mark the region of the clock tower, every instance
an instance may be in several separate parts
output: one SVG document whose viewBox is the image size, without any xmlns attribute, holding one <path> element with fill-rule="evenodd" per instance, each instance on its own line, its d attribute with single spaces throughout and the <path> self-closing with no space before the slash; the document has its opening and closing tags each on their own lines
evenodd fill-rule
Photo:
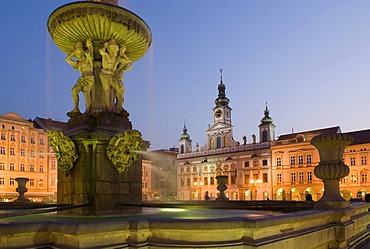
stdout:
<svg viewBox="0 0 370 249">
<path fill-rule="evenodd" d="M 221 79 L 219 84 L 218 87 L 218 98 L 216 98 L 215 102 L 216 106 L 213 108 L 214 116 L 214 124 L 219 123 L 228 124 L 226 125 L 231 125 L 231 109 L 228 104 L 229 104 L 229 100 L 226 96 L 225 90 L 226 88 L 224 84 L 223 85 L 222 73 L 222 69 L 220 70 L 221 74 L 220 79 Z"/>
<path fill-rule="evenodd" d="M 213 108 L 214 120 L 214 124 L 207 129 L 207 140 L 206 145 L 201 149 L 206 150 L 217 149 L 234 146 L 238 143 L 233 139 L 233 127 L 231 123 L 231 108 L 229 105 L 229 99 L 226 97 L 225 86 L 223 83 L 222 74 L 222 68 L 221 71 L 220 82 L 218 85 L 218 96 L 215 100 L 215 107 Z"/>
</svg>

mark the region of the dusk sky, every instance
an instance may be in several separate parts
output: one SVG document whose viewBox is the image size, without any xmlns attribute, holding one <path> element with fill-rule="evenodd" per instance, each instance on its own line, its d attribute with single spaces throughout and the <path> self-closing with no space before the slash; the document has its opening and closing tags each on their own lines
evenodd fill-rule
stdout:
<svg viewBox="0 0 370 249">
<path fill-rule="evenodd" d="M 258 134 L 258 128 L 267 101 L 276 129 L 276 136 L 288 133 L 337 126 L 345 132 L 370 128 L 370 14 L 370 1 L 304 1 L 286 0 L 282 1 L 232 0 L 121 0 L 119 5 L 140 16 L 152 30 L 153 41 L 148 53 L 125 74 L 125 108 L 129 113 L 133 128 L 141 131 L 144 139 L 151 142 L 151 150 L 177 146 L 185 120 L 194 148 L 197 142 L 201 147 L 206 141 L 206 130 L 213 121 L 213 109 L 220 77 L 219 69 L 223 68 L 223 80 L 232 110 L 232 123 L 234 127 L 234 139 L 241 142 L 245 134 L 251 142 L 251 134 Z M 2 2 L 0 51 L 1 95 L 0 114 L 15 112 L 28 120 L 37 117 L 68 121 L 66 113 L 74 109 L 70 91 L 80 74 L 65 62 L 66 55 L 55 46 L 47 30 L 47 18 L 57 7 L 73 1 L 67 0 L 12 0 Z"/>
</svg>

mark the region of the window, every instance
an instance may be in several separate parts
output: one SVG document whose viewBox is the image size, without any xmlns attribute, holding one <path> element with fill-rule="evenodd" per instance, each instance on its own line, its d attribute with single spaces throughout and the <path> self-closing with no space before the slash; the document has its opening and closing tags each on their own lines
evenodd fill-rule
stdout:
<svg viewBox="0 0 370 249">
<path fill-rule="evenodd" d="M 214 185 L 215 183 L 215 178 L 214 177 L 210 177 L 210 185 Z"/>
<path fill-rule="evenodd" d="M 25 165 L 24 164 L 20 164 L 20 171 L 25 171 Z"/>
<path fill-rule="evenodd" d="M 34 137 L 31 137 L 30 142 L 31 144 L 35 144 L 35 140 Z"/>
<path fill-rule="evenodd" d="M 295 165 L 296 164 L 296 160 L 295 156 L 290 156 L 290 163 L 291 165 Z"/>
<path fill-rule="evenodd" d="M 30 150 L 30 157 L 35 157 L 35 151 L 34 150 Z"/>
<path fill-rule="evenodd" d="M 0 165 L 0 170 L 5 170 L 5 163 L 1 162 Z"/>
<path fill-rule="evenodd" d="M 245 184 L 249 184 L 250 179 L 250 175 L 249 174 L 245 174 L 244 177 L 244 182 Z"/>
<path fill-rule="evenodd" d="M 347 181 L 347 177 L 342 178 L 340 179 L 340 183 L 346 183 Z"/>
<path fill-rule="evenodd" d="M 30 165 L 30 172 L 34 172 L 34 165 Z"/>
<path fill-rule="evenodd" d="M 253 161 L 253 166 L 256 166 L 254 167 L 258 166 L 258 160 L 254 160 L 256 161 Z"/>
<path fill-rule="evenodd" d="M 34 187 L 35 184 L 34 179 L 30 179 L 29 181 L 29 185 L 30 187 Z"/>
<path fill-rule="evenodd" d="M 277 182 L 280 183 L 282 182 L 282 175 L 283 174 L 279 173 L 277 175 Z"/>
<path fill-rule="evenodd" d="M 43 168 L 44 168 L 43 165 L 40 165 L 39 168 L 39 172 L 43 172 L 44 171 Z"/>
<path fill-rule="evenodd" d="M 44 158 L 44 154 L 42 150 L 39 151 L 39 156 L 40 158 Z"/>
<path fill-rule="evenodd" d="M 263 166 L 267 166 L 268 164 L 268 160 L 263 160 L 262 163 Z"/>
<path fill-rule="evenodd" d="M 262 133 L 262 142 L 267 142 L 267 135 L 268 135 L 266 130 L 265 129 Z"/>
<path fill-rule="evenodd" d="M 5 185 L 5 180 L 2 176 L 0 179 L 0 185 Z"/>
<path fill-rule="evenodd" d="M 362 175 L 361 173 L 361 182 L 363 183 L 367 183 L 368 182 L 368 178 L 367 174 L 363 173 Z"/>
<path fill-rule="evenodd" d="M 311 154 L 307 154 L 309 155 L 306 155 L 306 162 L 307 164 L 311 164 L 312 162 L 312 158 Z"/>
<path fill-rule="evenodd" d="M 44 139 L 40 138 L 40 145 L 44 145 Z"/>
<path fill-rule="evenodd" d="M 367 156 L 361 156 L 361 165 L 366 165 L 367 163 Z"/>
<path fill-rule="evenodd" d="M 55 177 L 52 177 L 51 180 L 51 184 L 49 185 L 54 186 L 56 185 L 56 181 Z"/>
<path fill-rule="evenodd" d="M 304 180 L 304 172 L 299 172 L 299 182 L 303 182 Z"/>
<path fill-rule="evenodd" d="M 186 170 L 187 173 L 190 173 L 190 167 L 187 167 Z"/>
<path fill-rule="evenodd" d="M 15 178 L 10 178 L 9 184 L 11 185 L 9 186 L 14 186 L 15 184 Z"/>
<path fill-rule="evenodd" d="M 215 148 L 221 148 L 221 137 L 217 137 L 216 140 L 216 145 L 217 147 Z"/>
<path fill-rule="evenodd" d="M 11 134 L 11 141 L 17 141 L 15 139 L 15 135 L 13 134 Z"/>
<path fill-rule="evenodd" d="M 197 167 L 195 166 L 193 166 L 193 172 L 196 173 L 197 171 Z"/>
<path fill-rule="evenodd" d="M 184 185 L 184 181 L 185 180 L 181 179 L 180 184 L 181 187 L 185 186 Z"/>
<path fill-rule="evenodd" d="M 25 150 L 26 149 L 21 149 L 20 152 L 21 156 L 25 156 L 26 155 Z"/>
<path fill-rule="evenodd" d="M 249 161 L 245 161 L 244 163 L 244 167 L 249 167 Z"/>
<path fill-rule="evenodd" d="M 5 133 L 1 133 L 1 140 L 6 140 L 6 136 Z"/>
<path fill-rule="evenodd" d="M 307 172 L 307 180 L 308 182 L 312 182 L 312 172 Z"/>
<path fill-rule="evenodd" d="M 15 170 L 15 166 L 14 163 L 10 163 L 9 171 L 10 170 Z"/>
<path fill-rule="evenodd" d="M 25 143 L 26 141 L 24 136 L 21 136 L 21 142 Z"/>
<path fill-rule="evenodd" d="M 291 182 L 296 182 L 296 173 L 294 172 L 292 173 L 291 174 Z"/>
<path fill-rule="evenodd" d="M 268 177 L 267 173 L 263 173 L 263 182 L 266 182 L 264 183 L 268 182 Z"/>
<path fill-rule="evenodd" d="M 208 185 L 208 177 L 204 177 L 203 182 L 204 180 L 204 185 Z"/>
<path fill-rule="evenodd" d="M 298 164 L 303 164 L 303 155 L 298 155 Z"/>
<path fill-rule="evenodd" d="M 39 187 L 43 187 L 43 179 L 40 179 L 39 182 Z"/>
<path fill-rule="evenodd" d="M 190 178 L 187 178 L 187 186 L 188 186 L 192 185 L 190 183 Z"/>
<path fill-rule="evenodd" d="M 14 148 L 10 148 L 10 155 L 15 155 L 15 149 Z"/>
<path fill-rule="evenodd" d="M 54 170 L 56 169 L 56 161 L 52 160 L 51 163 L 51 169 Z"/>
<path fill-rule="evenodd" d="M 234 185 L 236 184 L 236 179 L 235 175 L 231 175 L 231 184 L 235 184 Z"/>
<path fill-rule="evenodd" d="M 281 157 L 277 157 L 276 160 L 276 162 L 277 166 L 281 166 L 282 164 L 282 158 Z"/>
<path fill-rule="evenodd" d="M 5 148 L 6 147 L 2 146 L 0 148 L 0 154 L 5 154 Z"/>
<path fill-rule="evenodd" d="M 355 166 L 356 164 L 356 158 L 354 157 L 350 157 L 350 164 L 351 166 Z"/>
<path fill-rule="evenodd" d="M 351 183 L 357 183 L 357 176 L 354 174 L 352 174 L 350 179 L 351 181 Z"/>
</svg>

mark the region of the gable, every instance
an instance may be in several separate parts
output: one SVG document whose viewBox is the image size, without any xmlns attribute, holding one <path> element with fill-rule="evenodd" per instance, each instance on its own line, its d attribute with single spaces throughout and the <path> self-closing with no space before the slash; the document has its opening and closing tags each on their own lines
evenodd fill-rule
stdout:
<svg viewBox="0 0 370 249">
<path fill-rule="evenodd" d="M 0 115 L 0 119 L 4 119 L 9 120 L 21 122 L 27 122 L 25 123 L 30 122 L 14 112 L 10 112 L 12 113 L 8 113 L 6 114 Z"/>
</svg>

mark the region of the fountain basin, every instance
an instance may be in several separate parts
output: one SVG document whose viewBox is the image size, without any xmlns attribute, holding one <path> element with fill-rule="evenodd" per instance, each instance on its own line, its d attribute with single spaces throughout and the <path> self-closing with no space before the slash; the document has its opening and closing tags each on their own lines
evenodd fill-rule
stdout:
<svg viewBox="0 0 370 249">
<path fill-rule="evenodd" d="M 303 211 L 287 213 L 253 210 L 190 209 L 180 208 L 144 208 L 142 213 L 134 214 L 107 216 L 65 216 L 54 213 L 48 214 L 41 214 L 0 219 L 0 248 L 23 247 L 34 247 L 49 246 L 55 248 L 155 248 L 217 248 L 221 247 L 234 248 L 303 248 L 351 248 L 370 238 L 370 234 L 366 227 L 369 222 L 369 204 L 363 203 L 357 203 L 345 210 L 326 210 L 314 209 Z"/>
<path fill-rule="evenodd" d="M 93 41 L 98 42 L 102 42 L 115 39 L 118 45 L 125 45 L 127 49 L 126 55 L 133 61 L 137 61 L 145 54 L 151 43 L 152 39 L 152 35 L 148 26 L 141 18 L 130 11 L 115 5 L 100 3 L 83 1 L 85 2 L 76 2 L 64 5 L 55 10 L 49 17 L 47 26 L 54 42 L 64 53 L 68 54 L 74 51 L 77 42 L 85 42 L 88 38 Z"/>
</svg>

